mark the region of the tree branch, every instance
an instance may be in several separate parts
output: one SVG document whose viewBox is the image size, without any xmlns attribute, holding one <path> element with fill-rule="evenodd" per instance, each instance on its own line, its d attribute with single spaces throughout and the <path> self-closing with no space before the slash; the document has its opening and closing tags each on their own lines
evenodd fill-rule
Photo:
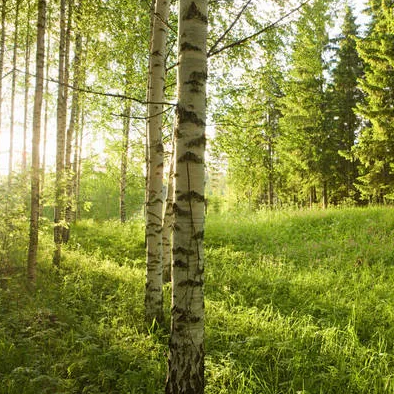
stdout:
<svg viewBox="0 0 394 394">
<path fill-rule="evenodd" d="M 220 48 L 215 51 L 210 50 L 209 54 L 208 52 L 208 57 L 210 57 L 220 53 L 223 51 L 242 44 L 260 35 L 266 31 L 274 27 L 279 24 L 279 23 L 293 14 L 298 11 L 310 1 L 311 0 L 307 0 L 303 2 L 299 5 L 299 6 L 289 12 L 271 24 L 265 27 L 251 35 L 227 45 L 224 46 Z"/>
<path fill-rule="evenodd" d="M 230 25 L 221 36 L 220 36 L 209 50 L 208 53 L 208 58 L 217 46 L 231 30 L 237 22 L 247 7 L 248 7 L 252 0 L 248 0 L 237 15 L 233 22 Z"/>
<path fill-rule="evenodd" d="M 166 102 L 150 102 L 133 97 L 122 94 L 116 93 L 109 93 L 97 91 L 89 87 L 85 88 L 78 88 L 72 85 L 62 83 L 58 80 L 51 78 L 44 78 L 44 80 L 60 85 L 65 86 L 70 89 L 85 93 L 101 96 L 117 98 L 134 101 L 139 103 L 143 105 L 150 104 L 165 105 L 174 106 L 178 105 L 176 103 Z M 23 74 L 27 72 L 18 69 L 14 69 Z M 27 73 L 29 76 L 36 77 L 36 75 L 31 73 Z"/>
</svg>

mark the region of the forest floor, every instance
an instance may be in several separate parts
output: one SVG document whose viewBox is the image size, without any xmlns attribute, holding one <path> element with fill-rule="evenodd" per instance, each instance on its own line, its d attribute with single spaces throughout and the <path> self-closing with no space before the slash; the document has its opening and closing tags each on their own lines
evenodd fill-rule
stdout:
<svg viewBox="0 0 394 394">
<path fill-rule="evenodd" d="M 353 208 L 322 211 L 277 212 L 249 214 L 207 215 L 205 251 L 206 263 L 206 393 L 272 394 L 287 393 L 331 394 L 394 393 L 394 209 L 386 207 L 358 209 Z M 41 236 L 37 285 L 35 291 L 27 288 L 23 263 L 24 250 L 14 251 L 0 273 L 0 393 L 15 394 L 76 393 L 137 393 L 156 394 L 164 391 L 170 308 L 170 285 L 165 286 L 166 323 L 159 331 L 145 326 L 143 310 L 145 268 L 143 221 L 132 221 L 123 226 L 113 221 L 98 223 L 83 221 L 72 228 L 72 237 L 59 270 L 54 270 L 51 265 L 52 241 L 47 229 Z"/>
</svg>

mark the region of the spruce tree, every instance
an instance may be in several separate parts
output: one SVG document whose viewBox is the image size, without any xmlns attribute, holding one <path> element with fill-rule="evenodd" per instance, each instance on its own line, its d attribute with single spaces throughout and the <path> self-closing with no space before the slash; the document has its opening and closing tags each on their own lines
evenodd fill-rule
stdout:
<svg viewBox="0 0 394 394">
<path fill-rule="evenodd" d="M 354 112 L 357 104 L 362 102 L 363 95 L 361 91 L 358 87 L 358 80 L 363 74 L 363 63 L 358 54 L 356 46 L 356 40 L 358 27 L 351 7 L 347 5 L 345 9 L 345 15 L 341 33 L 337 40 L 336 55 L 337 63 L 333 71 L 333 84 L 330 94 L 331 111 L 330 122 L 333 132 L 333 139 L 338 151 L 334 152 L 333 162 L 333 172 L 335 176 L 334 182 L 336 193 L 334 197 L 337 201 L 347 197 L 358 199 L 358 192 L 355 188 L 354 184 L 358 175 L 357 168 L 358 162 L 355 157 L 353 150 L 357 134 L 361 124 L 361 117 Z"/>
<path fill-rule="evenodd" d="M 365 77 L 360 80 L 360 87 L 366 95 L 365 103 L 358 106 L 358 112 L 365 118 L 367 126 L 362 131 L 355 151 L 362 165 L 361 173 L 358 186 L 364 197 L 374 202 L 382 203 L 387 199 L 393 197 L 394 181 L 393 167 L 394 163 L 394 126 L 393 122 L 394 110 L 394 31 L 393 0 L 374 0 L 369 2 L 372 19 L 368 35 L 364 40 L 359 40 L 357 47 L 361 57 L 366 64 Z"/>
<path fill-rule="evenodd" d="M 324 89 L 325 82 L 324 73 L 326 67 L 323 57 L 328 40 L 326 27 L 328 19 L 327 10 L 328 0 L 316 0 L 315 2 L 304 6 L 302 15 L 297 23 L 297 33 L 293 44 L 290 68 L 287 82 L 285 86 L 285 96 L 283 100 L 283 118 L 281 119 L 282 135 L 281 149 L 282 153 L 282 159 L 286 159 L 288 172 L 294 185 L 294 192 L 304 201 L 309 197 L 310 204 L 316 202 L 317 194 L 317 187 L 322 188 L 323 204 L 327 204 L 327 184 L 330 174 L 328 162 L 330 158 L 330 139 L 325 126 L 326 99 Z"/>
</svg>

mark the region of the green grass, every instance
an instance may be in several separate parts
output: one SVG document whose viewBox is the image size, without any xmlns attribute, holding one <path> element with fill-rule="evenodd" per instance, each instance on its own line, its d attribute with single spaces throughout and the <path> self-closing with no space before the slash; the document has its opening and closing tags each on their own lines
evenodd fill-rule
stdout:
<svg viewBox="0 0 394 394">
<path fill-rule="evenodd" d="M 205 254 L 206 260 L 206 394 L 231 393 L 294 393 L 333 394 L 394 393 L 394 208 L 379 208 L 292 212 L 268 212 L 249 215 L 208 216 L 206 226 Z M 15 261 L 12 276 L 0 290 L 0 394 L 61 393 L 160 393 L 164 390 L 169 322 L 169 285 L 165 287 L 166 323 L 161 330 L 153 331 L 143 323 L 144 272 L 143 223 L 136 221 L 123 226 L 113 221 L 99 224 L 84 220 L 72 229 L 73 235 L 60 271 L 51 268 L 51 237 L 44 234 L 41 239 L 39 275 L 36 292 L 29 291 L 25 283 L 22 262 Z"/>
</svg>

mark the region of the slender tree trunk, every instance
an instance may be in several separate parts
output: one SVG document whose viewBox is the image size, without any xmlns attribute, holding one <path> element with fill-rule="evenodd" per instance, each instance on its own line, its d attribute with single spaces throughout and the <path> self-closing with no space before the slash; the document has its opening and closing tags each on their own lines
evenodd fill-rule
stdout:
<svg viewBox="0 0 394 394">
<path fill-rule="evenodd" d="M 274 204 L 274 176 L 273 155 L 273 145 L 270 137 L 268 142 L 269 156 L 269 161 L 268 182 L 268 194 L 269 204 L 270 208 L 273 208 Z"/>
<path fill-rule="evenodd" d="M 167 31 L 167 24 L 170 2 L 169 0 L 157 0 L 155 8 L 149 70 L 150 70 L 150 79 L 148 97 L 148 119 L 147 124 L 148 146 L 148 170 L 146 216 L 146 258 L 147 262 L 145 304 L 146 321 L 149 325 L 153 321 L 162 322 L 164 318 L 163 309 L 162 282 L 162 220 L 163 198 L 163 154 L 162 131 L 162 117 L 163 105 L 154 103 L 162 102 L 164 96 L 165 66 Z"/>
<path fill-rule="evenodd" d="M 53 259 L 54 266 L 59 266 L 61 258 L 62 230 L 64 215 L 64 168 L 65 146 L 66 119 L 67 111 L 66 88 L 65 84 L 66 50 L 67 45 L 66 41 L 66 0 L 61 0 L 60 9 L 60 29 L 59 52 L 59 72 L 58 77 L 59 83 L 58 87 L 57 110 L 57 138 L 56 161 L 56 189 L 55 196 L 54 225 L 54 235 L 55 249 Z"/>
<path fill-rule="evenodd" d="M 323 181 L 323 190 L 322 194 L 323 200 L 323 209 L 327 209 L 328 205 L 328 188 L 327 181 Z"/>
<path fill-rule="evenodd" d="M 50 53 L 50 28 L 48 28 L 46 56 L 47 56 L 45 73 L 46 77 L 45 86 L 45 100 L 44 119 L 43 142 L 42 162 L 41 183 L 41 192 L 43 193 L 45 186 L 46 164 L 47 142 L 48 127 L 49 109 L 49 75 Z M 43 209 L 43 205 L 41 202 L 40 209 L 40 213 L 42 216 Z M 47 19 L 49 20 L 48 25 L 50 24 L 50 12 Z"/>
<path fill-rule="evenodd" d="M 16 69 L 17 63 L 18 41 L 19 19 L 19 14 L 20 0 L 17 0 L 16 5 L 15 12 L 14 35 L 14 40 L 12 64 L 13 69 L 12 73 L 11 90 L 11 100 L 10 123 L 10 131 L 9 154 L 9 167 L 8 182 L 8 186 L 11 187 L 13 168 L 14 144 L 14 132 L 15 110 L 15 105 L 16 83 L 16 75 L 17 77 Z"/>
<path fill-rule="evenodd" d="M 45 48 L 46 0 L 38 0 L 37 42 L 36 59 L 36 80 L 33 119 L 32 153 L 31 180 L 31 205 L 30 228 L 30 234 L 27 267 L 28 279 L 34 283 L 36 276 L 38 237 L 40 185 L 40 156 L 39 152 L 42 102 Z"/>
<path fill-rule="evenodd" d="M 84 111 L 82 108 L 81 113 L 81 119 L 79 135 L 78 151 L 77 164 L 76 181 L 75 188 L 76 210 L 75 215 L 76 219 L 80 220 L 81 218 L 81 209 L 80 192 L 80 188 L 82 169 L 82 147 L 83 141 L 84 121 L 85 117 L 84 115 Z"/>
<path fill-rule="evenodd" d="M 30 44 L 31 46 L 30 40 L 31 38 L 30 27 L 31 9 L 30 0 L 27 0 L 27 16 L 26 29 L 25 52 L 25 72 L 24 83 L 25 87 L 24 98 L 24 110 L 23 133 L 23 139 L 22 162 L 22 173 L 25 174 L 27 169 L 27 139 L 28 117 L 29 91 L 30 85 L 30 59 L 31 51 Z"/>
<path fill-rule="evenodd" d="M 5 45 L 5 41 L 6 35 L 5 34 L 6 12 L 7 0 L 2 0 L 1 17 L 1 24 L 0 47 L 0 136 L 2 132 L 2 112 L 3 94 L 2 90 L 3 82 L 3 73 L 4 61 Z"/>
<path fill-rule="evenodd" d="M 174 142 L 173 140 L 172 148 L 170 166 L 168 177 L 168 182 L 166 198 L 164 211 L 163 224 L 163 233 L 162 237 L 163 251 L 162 262 L 163 260 L 163 283 L 167 283 L 171 281 L 171 269 L 172 253 L 171 249 L 172 243 L 173 210 L 174 176 Z"/>
<path fill-rule="evenodd" d="M 130 123 L 131 107 L 129 102 L 125 100 L 124 104 L 123 133 L 122 141 L 121 160 L 120 187 L 120 219 L 121 223 L 125 223 L 127 218 L 126 209 L 126 203 L 125 199 L 126 195 L 127 175 L 128 157 L 129 139 Z"/>
<path fill-rule="evenodd" d="M 203 294 L 204 270 L 203 242 L 204 228 L 204 189 L 205 177 L 204 164 L 205 142 L 207 58 L 206 47 L 208 18 L 207 17 L 208 0 L 179 0 L 178 37 L 178 91 L 177 124 L 175 132 L 175 167 L 174 171 L 175 187 L 173 210 L 174 215 L 172 285 L 172 313 L 169 352 L 169 367 L 166 388 L 166 394 L 178 393 L 199 394 L 204 393 L 204 298 Z"/>
<path fill-rule="evenodd" d="M 75 175 L 72 170 L 71 160 L 72 146 L 72 141 L 75 140 L 75 135 L 77 134 L 79 106 L 79 95 L 80 75 L 82 47 L 82 38 L 79 29 L 78 23 L 80 23 L 81 1 L 76 8 L 76 23 L 77 33 L 75 43 L 75 54 L 73 68 L 73 90 L 71 108 L 69 127 L 67 131 L 65 163 L 66 183 L 66 196 L 65 219 L 66 225 L 63 229 L 63 243 L 67 243 L 70 235 L 70 224 L 72 220 L 72 209 L 74 197 L 73 194 L 73 187 Z M 69 12 L 68 31 L 68 36 L 70 35 L 71 11 Z M 70 3 L 70 11 L 73 4 Z"/>
</svg>

